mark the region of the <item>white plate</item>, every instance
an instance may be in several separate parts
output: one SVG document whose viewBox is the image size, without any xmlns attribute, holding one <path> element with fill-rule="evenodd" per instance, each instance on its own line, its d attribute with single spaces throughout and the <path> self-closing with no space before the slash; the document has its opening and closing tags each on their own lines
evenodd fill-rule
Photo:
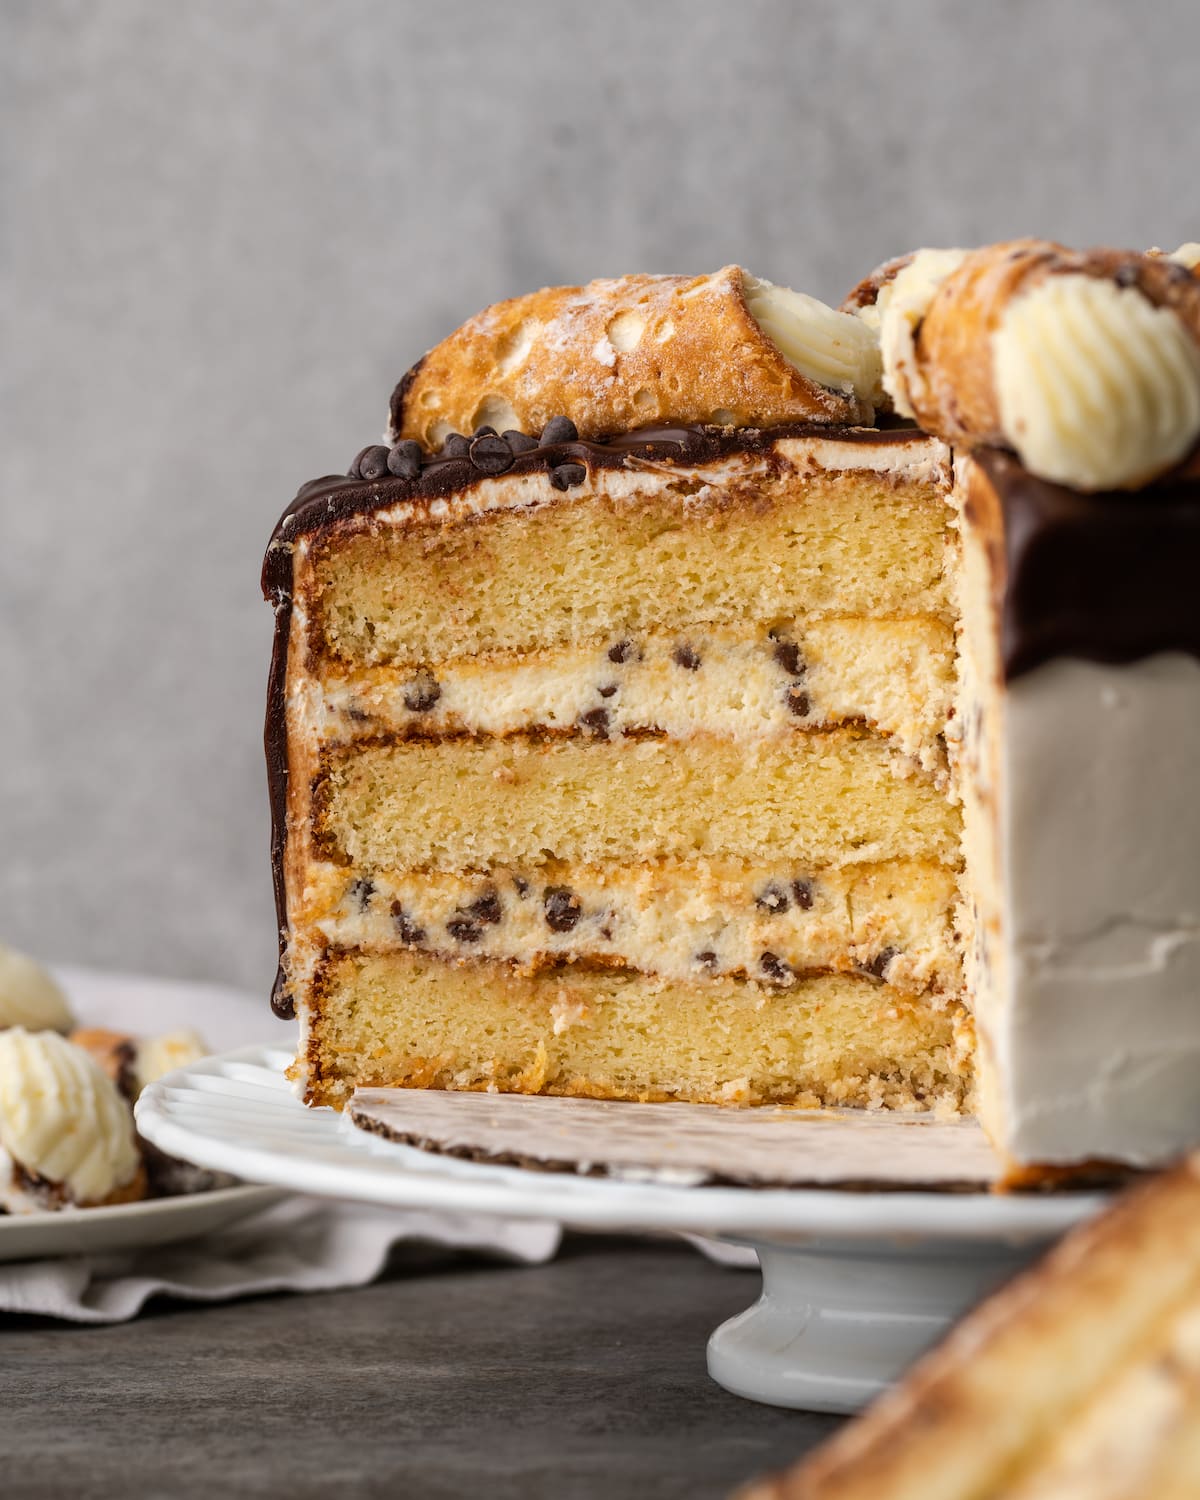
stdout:
<svg viewBox="0 0 1200 1500">
<path fill-rule="evenodd" d="M 755 1399 L 814 1409 L 850 1411 L 874 1395 L 977 1296 L 1105 1202 L 1102 1194 L 1025 1196 L 985 1193 L 879 1192 L 665 1185 L 480 1164 L 381 1141 L 328 1109 L 307 1109 L 295 1098 L 283 1074 L 291 1055 L 275 1048 L 250 1047 L 179 1070 L 145 1091 L 136 1111 L 140 1130 L 161 1149 L 219 1171 L 298 1192 L 407 1208 L 439 1209 L 516 1218 L 552 1219 L 572 1227 L 606 1231 L 683 1232 L 753 1244 L 763 1262 L 765 1285 L 759 1304 L 715 1332 L 709 1348 L 710 1370 L 723 1385 Z"/>
<path fill-rule="evenodd" d="M 169 1244 L 218 1231 L 284 1197 L 278 1189 L 240 1185 L 228 1188 L 131 1204 L 18 1216 L 0 1216 L 0 1262 L 49 1257 L 89 1255 L 140 1249 Z"/>
<path fill-rule="evenodd" d="M 239 1185 L 230 1188 L 138 1203 L 28 1215 L 0 1216 L 0 1263 L 24 1259 L 117 1252 L 170 1244 L 217 1231 L 285 1196 L 277 1189 Z M 163 1032 L 189 1027 L 197 1029 L 210 1045 L 226 1048 L 269 1030 L 271 1023 L 254 997 L 223 986 L 98 971 L 77 967 L 55 966 L 54 975 L 65 991 L 78 1024 L 139 1033 Z"/>
<path fill-rule="evenodd" d="M 798 1243 L 831 1236 L 871 1243 L 883 1236 L 960 1243 L 1020 1245 L 1045 1242 L 1094 1211 L 1103 1198 L 1099 1194 L 1013 1195 L 986 1193 L 872 1192 L 675 1185 L 536 1171 L 466 1161 L 380 1140 L 354 1128 L 348 1118 L 329 1109 L 308 1109 L 297 1100 L 283 1074 L 292 1054 L 275 1048 L 249 1047 L 205 1060 L 171 1074 L 148 1089 L 137 1105 L 138 1128 L 160 1149 L 218 1171 L 304 1193 L 411 1208 L 457 1209 L 514 1218 L 551 1218 L 572 1227 L 612 1231 L 672 1231 Z"/>
</svg>

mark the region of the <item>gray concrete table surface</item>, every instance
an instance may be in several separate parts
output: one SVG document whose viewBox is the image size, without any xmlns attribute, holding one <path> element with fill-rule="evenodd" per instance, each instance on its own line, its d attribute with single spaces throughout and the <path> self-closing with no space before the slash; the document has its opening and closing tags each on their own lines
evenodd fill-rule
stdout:
<svg viewBox="0 0 1200 1500">
<path fill-rule="evenodd" d="M 758 1406 L 725 1393 L 705 1373 L 705 1342 L 713 1327 L 751 1302 L 758 1284 L 750 1274 L 717 1267 L 689 1248 L 673 1243 L 572 1237 L 554 1263 L 536 1268 L 501 1265 L 431 1249 L 403 1250 L 382 1280 L 367 1288 L 304 1297 L 275 1296 L 210 1307 L 161 1302 L 131 1324 L 81 1328 L 30 1318 L 0 1317 L 0 1457 L 9 1500 L 255 1496 L 381 1496 L 436 1500 L 486 1493 L 488 1500 L 628 1496 L 643 1500 L 720 1498 L 757 1473 L 788 1463 L 835 1428 L 839 1419 Z"/>
</svg>

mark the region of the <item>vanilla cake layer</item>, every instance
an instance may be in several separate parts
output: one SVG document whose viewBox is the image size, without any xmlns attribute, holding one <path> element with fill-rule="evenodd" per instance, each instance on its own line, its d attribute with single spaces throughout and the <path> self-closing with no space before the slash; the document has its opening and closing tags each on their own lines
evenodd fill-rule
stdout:
<svg viewBox="0 0 1200 1500">
<path fill-rule="evenodd" d="M 506 735 L 536 727 L 568 729 L 578 726 L 602 735 L 653 729 L 679 739 L 707 733 L 742 739 L 785 736 L 797 727 L 861 723 L 893 738 L 897 746 L 931 771 L 944 765 L 943 732 L 950 714 L 954 685 L 955 642 L 951 625 L 935 618 L 832 618 L 694 628 L 520 654 L 498 653 L 426 663 L 419 669 L 383 667 L 353 669 L 334 661 L 321 662 L 313 689 L 313 730 L 325 740 L 391 732 L 433 735 L 464 733 Z"/>
<path fill-rule="evenodd" d="M 898 995 L 869 978 L 821 975 L 779 988 L 724 978 L 687 982 L 633 973 L 571 967 L 530 977 L 491 963 L 446 964 L 421 953 L 387 955 L 333 954 L 318 970 L 310 995 L 304 1044 L 308 1103 L 343 1104 L 355 1086 L 396 1085 L 732 1103 L 783 1102 L 903 1107 L 960 1106 L 969 1091 L 970 1021 L 958 1005 L 939 1010 Z"/>
<path fill-rule="evenodd" d="M 538 503 L 543 493 L 532 480 L 483 480 L 465 497 L 466 515 L 442 501 L 394 512 L 388 525 L 315 539 L 308 557 L 316 606 L 314 628 L 325 651 L 350 663 L 411 665 L 499 650 L 519 651 L 757 620 L 769 623 L 810 615 L 931 616 L 952 622 L 946 559 L 948 512 L 943 487 L 928 469 L 828 473 L 811 467 L 811 450 L 797 444 L 793 469 L 784 439 L 769 459 L 750 453 L 692 472 L 595 471 L 561 504 Z M 916 443 L 917 458 L 937 446 Z"/>
<path fill-rule="evenodd" d="M 843 729 L 754 745 L 698 738 L 684 747 L 665 739 L 471 739 L 363 744 L 329 750 L 314 797 L 317 846 L 363 871 L 425 867 L 455 870 L 528 863 L 551 857 L 578 863 L 728 857 L 757 861 L 795 860 L 814 869 L 856 861 L 913 858 L 956 863 L 960 836 L 959 811 L 933 783 L 878 737 Z"/>
<path fill-rule="evenodd" d="M 774 978 L 820 970 L 869 972 L 908 993 L 956 994 L 961 987 L 961 963 L 955 925 L 959 875 L 944 865 L 915 861 L 843 866 L 812 875 L 791 862 L 756 868 L 728 860 L 582 867 L 558 862 L 463 875 L 440 872 L 376 872 L 370 877 L 332 864 L 312 873 L 299 919 L 335 948 L 385 952 L 411 946 L 449 956 L 507 960 L 534 970 L 569 959 L 600 960 L 684 981 L 722 973 Z"/>
</svg>

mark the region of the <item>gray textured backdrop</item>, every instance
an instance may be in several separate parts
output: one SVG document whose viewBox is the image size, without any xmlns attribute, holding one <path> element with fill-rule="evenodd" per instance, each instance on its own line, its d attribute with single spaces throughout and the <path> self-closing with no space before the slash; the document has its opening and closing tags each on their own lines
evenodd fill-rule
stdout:
<svg viewBox="0 0 1200 1500">
<path fill-rule="evenodd" d="M 4 192 L 0 277 L 5 310 L 0 559 L 0 934 L 51 957 L 230 980 L 264 991 L 274 966 L 259 725 L 271 625 L 256 579 L 269 528 L 301 480 L 345 465 L 380 429 L 391 384 L 428 345 L 485 302 L 539 285 L 637 269 L 707 271 L 731 260 L 833 300 L 876 261 L 921 243 L 967 243 L 1033 231 L 1077 242 L 1174 243 L 1199 236 L 1198 5 L 1117 0 L 860 0 L 856 3 L 517 0 L 512 5 L 254 0 L 0 0 L 0 97 Z"/>
</svg>

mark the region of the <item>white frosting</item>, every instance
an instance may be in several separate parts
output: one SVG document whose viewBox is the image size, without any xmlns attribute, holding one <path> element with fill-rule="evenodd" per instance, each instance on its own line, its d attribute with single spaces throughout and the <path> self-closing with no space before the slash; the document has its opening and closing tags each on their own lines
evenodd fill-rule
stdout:
<svg viewBox="0 0 1200 1500">
<path fill-rule="evenodd" d="M 195 1030 L 181 1030 L 144 1040 L 137 1047 L 134 1063 L 134 1076 L 138 1094 L 150 1084 L 174 1070 L 199 1060 L 208 1055 L 209 1049 Z"/>
<path fill-rule="evenodd" d="M 703 627 L 683 633 L 651 634 L 625 641 L 624 661 L 612 662 L 609 643 L 535 651 L 520 656 L 504 653 L 437 663 L 432 677 L 387 668 L 335 674 L 313 688 L 312 726 L 324 739 L 344 739 L 380 725 L 439 733 L 508 734 L 534 725 L 573 730 L 588 715 L 602 713 L 608 734 L 655 728 L 678 740 L 705 733 L 750 740 L 788 737 L 798 729 L 861 722 L 888 735 L 927 772 L 938 773 L 944 758 L 938 737 L 947 724 L 953 690 L 954 648 L 951 627 L 931 619 L 839 618 L 778 624 L 775 631 Z M 436 678 L 437 698 L 432 708 L 408 708 L 416 686 Z M 681 666 L 675 654 L 683 643 L 700 659 L 694 671 Z M 794 672 L 786 668 L 795 652 Z"/>
<path fill-rule="evenodd" d="M 1200 265 L 1200 243 L 1194 242 L 1186 242 L 1175 251 L 1166 256 L 1166 258 L 1191 270 L 1197 269 Z"/>
<path fill-rule="evenodd" d="M 135 1141 L 131 1114 L 116 1087 L 88 1053 L 53 1032 L 31 1032 L 17 1026 L 0 1033 L 0 1147 L 11 1163 L 64 1189 L 73 1203 L 98 1203 L 135 1177 L 140 1160 Z"/>
<path fill-rule="evenodd" d="M 1002 892 L 1007 915 L 1002 991 L 988 1023 L 999 1072 L 1006 1146 L 1018 1160 L 1063 1163 L 1085 1157 L 1107 1157 L 1143 1164 L 1159 1162 L 1200 1140 L 1200 803 L 1195 789 L 1200 759 L 1200 660 L 1168 652 L 1127 666 L 1058 659 L 1014 680 L 1005 694 L 1000 805 Z"/>
<path fill-rule="evenodd" d="M 953 869 L 915 861 L 851 866 L 814 872 L 787 864 L 754 869 L 733 862 L 692 861 L 687 864 L 529 867 L 464 877 L 424 871 L 408 874 L 373 873 L 369 889 L 349 880 L 342 867 L 324 867 L 342 898 L 316 925 L 333 945 L 387 951 L 406 941 L 435 951 L 527 963 L 536 956 L 613 958 L 641 971 L 689 980 L 708 974 L 744 973 L 759 978 L 762 953 L 776 954 L 793 972 L 864 969 L 891 953 L 880 969 L 890 984 L 909 992 L 956 990 L 962 979 L 950 930 L 958 879 Z M 565 888 L 576 900 L 568 930 L 553 930 L 546 920 L 545 888 Z M 481 897 L 493 897 L 495 921 L 472 921 L 469 939 L 455 939 L 453 928 Z M 404 913 L 405 933 L 397 923 L 396 907 Z"/>
<path fill-rule="evenodd" d="M 942 282 L 961 265 L 968 251 L 957 249 L 920 249 L 894 279 L 883 286 L 867 321 L 865 308 L 862 320 L 878 326 L 882 364 L 882 384 L 898 414 L 911 418 L 915 417 L 913 402 L 920 378 L 916 368 L 914 344 L 916 332 Z"/>
<path fill-rule="evenodd" d="M 993 368 L 1001 428 L 1031 473 L 1080 489 L 1095 490 L 1142 485 L 1186 456 L 1200 435 L 1200 349 L 1174 311 L 1152 305 L 1137 288 L 1081 274 L 1051 276 L 1009 305 L 992 338 Z"/>
<path fill-rule="evenodd" d="M 0 943 L 0 1028 L 21 1026 L 34 1030 L 70 1031 L 75 1024 L 64 993 L 47 971 L 29 956 Z"/>
<path fill-rule="evenodd" d="M 808 378 L 829 389 L 858 396 L 874 405 L 878 402 L 881 389 L 881 365 L 877 341 L 868 325 L 856 316 L 833 309 L 819 300 L 746 274 L 743 283 L 747 307 L 755 321 L 793 367 Z"/>
</svg>

